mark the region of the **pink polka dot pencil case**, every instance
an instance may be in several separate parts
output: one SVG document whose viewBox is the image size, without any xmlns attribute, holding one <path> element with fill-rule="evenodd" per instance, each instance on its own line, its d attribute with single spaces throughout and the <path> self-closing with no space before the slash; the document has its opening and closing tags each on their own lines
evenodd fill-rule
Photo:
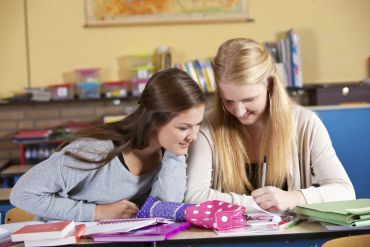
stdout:
<svg viewBox="0 0 370 247">
<path fill-rule="evenodd" d="M 244 207 L 217 200 L 212 200 L 186 208 L 185 213 L 186 221 L 190 222 L 191 224 L 203 227 L 209 229 L 224 230 L 233 228 L 242 227 L 246 225 L 245 211 L 246 211 Z"/>
</svg>

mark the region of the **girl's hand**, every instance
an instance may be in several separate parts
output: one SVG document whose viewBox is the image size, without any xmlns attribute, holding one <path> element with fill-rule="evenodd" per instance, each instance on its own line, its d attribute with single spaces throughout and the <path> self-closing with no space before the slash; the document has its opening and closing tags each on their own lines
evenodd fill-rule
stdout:
<svg viewBox="0 0 370 247">
<path fill-rule="evenodd" d="M 139 210 L 139 209 L 136 204 L 133 203 L 125 199 L 121 200 L 113 203 L 100 205 L 96 204 L 95 215 L 95 220 L 111 219 L 130 218 L 134 218 Z"/>
<path fill-rule="evenodd" d="M 267 211 L 288 211 L 292 210 L 295 206 L 300 205 L 306 204 L 305 199 L 303 195 L 300 191 L 285 191 L 273 186 L 267 186 L 254 190 L 251 194 L 256 203 L 263 209 Z"/>
</svg>

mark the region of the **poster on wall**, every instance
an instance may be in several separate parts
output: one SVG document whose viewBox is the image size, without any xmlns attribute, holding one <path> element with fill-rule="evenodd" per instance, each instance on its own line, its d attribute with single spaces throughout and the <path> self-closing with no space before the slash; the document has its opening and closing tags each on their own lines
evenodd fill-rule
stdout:
<svg viewBox="0 0 370 247">
<path fill-rule="evenodd" d="M 160 23 L 164 24 L 169 23 L 190 23 L 195 22 L 199 23 L 206 22 L 241 21 L 248 21 L 247 7 L 247 0 L 159 0 L 85 0 L 86 20 L 86 26 L 124 25 L 131 24 L 155 24 Z"/>
</svg>

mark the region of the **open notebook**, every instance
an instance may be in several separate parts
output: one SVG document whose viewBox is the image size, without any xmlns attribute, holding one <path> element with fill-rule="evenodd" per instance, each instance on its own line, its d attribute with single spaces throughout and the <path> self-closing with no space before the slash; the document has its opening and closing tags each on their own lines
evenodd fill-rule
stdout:
<svg viewBox="0 0 370 247">
<path fill-rule="evenodd" d="M 254 202 L 251 206 L 254 210 L 253 212 L 247 212 L 245 216 L 246 216 L 246 225 L 242 227 L 224 230 L 214 230 L 218 236 L 235 236 L 258 235 L 267 235 L 280 233 L 282 228 L 279 226 L 283 222 L 291 221 L 295 218 L 291 214 L 287 215 L 284 213 L 272 213 L 265 210 L 259 207 L 257 203 Z"/>
<path fill-rule="evenodd" d="M 94 234 L 103 233 L 125 232 L 129 232 L 133 230 L 139 229 L 141 228 L 159 223 L 167 222 L 167 220 L 160 218 L 133 218 L 131 219 L 123 219 L 103 220 L 99 221 L 94 224 L 89 224 L 83 236 L 89 236 Z"/>
</svg>

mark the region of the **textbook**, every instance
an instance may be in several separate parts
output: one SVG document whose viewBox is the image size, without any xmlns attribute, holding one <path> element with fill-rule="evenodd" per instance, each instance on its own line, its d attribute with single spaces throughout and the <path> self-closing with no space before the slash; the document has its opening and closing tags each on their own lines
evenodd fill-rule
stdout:
<svg viewBox="0 0 370 247">
<path fill-rule="evenodd" d="M 314 220 L 335 224 L 342 225 L 357 226 L 370 226 L 370 199 L 358 199 L 356 200 L 351 200 L 330 202 L 310 204 L 295 207 L 293 210 L 295 213 L 303 215 L 308 217 Z"/>
<path fill-rule="evenodd" d="M 90 226 L 88 226 L 86 230 L 83 234 L 83 236 L 89 236 L 94 234 L 103 233 L 126 232 L 142 228 L 147 226 L 154 225 L 163 221 L 163 219 L 159 218 L 132 218 L 128 219 L 122 219 L 102 220 L 97 222 L 97 224 Z"/>
<path fill-rule="evenodd" d="M 24 241 L 24 243 L 25 247 L 42 246 L 56 246 L 61 245 L 76 244 L 78 240 L 79 240 L 86 228 L 86 224 L 79 224 L 75 226 L 75 228 L 70 231 L 66 236 L 62 238 L 52 239 L 48 239 L 30 240 Z"/>
<path fill-rule="evenodd" d="M 50 239 L 62 238 L 66 236 L 75 226 L 74 221 L 59 221 L 61 222 L 56 222 L 41 224 L 27 225 L 23 227 L 11 234 L 11 239 L 13 242 L 17 242 L 29 240 Z"/>
<path fill-rule="evenodd" d="M 173 222 L 175 223 L 159 224 L 150 226 L 130 232 L 117 233 L 105 234 L 96 234 L 92 235 L 94 242 L 143 242 L 162 241 L 172 236 L 177 233 L 186 229 L 190 226 L 190 222 Z"/>
</svg>

